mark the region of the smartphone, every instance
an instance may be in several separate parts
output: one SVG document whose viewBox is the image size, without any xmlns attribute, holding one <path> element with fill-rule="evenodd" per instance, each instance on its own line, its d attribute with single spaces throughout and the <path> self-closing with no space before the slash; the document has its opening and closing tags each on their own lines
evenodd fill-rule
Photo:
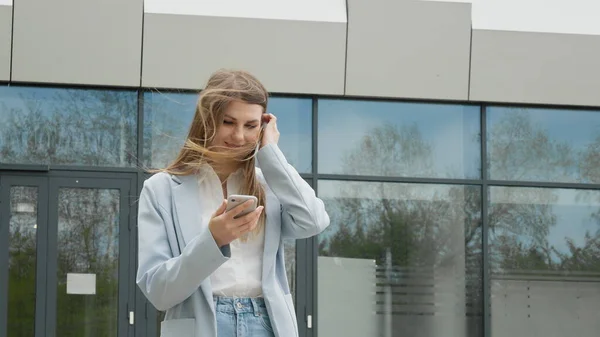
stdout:
<svg viewBox="0 0 600 337">
<path fill-rule="evenodd" d="M 252 212 L 257 208 L 258 204 L 258 200 L 255 196 L 247 195 L 230 195 L 227 200 L 227 204 L 226 211 L 229 211 L 239 206 L 244 203 L 248 200 L 253 200 L 252 204 L 234 218 L 238 218 Z"/>
</svg>

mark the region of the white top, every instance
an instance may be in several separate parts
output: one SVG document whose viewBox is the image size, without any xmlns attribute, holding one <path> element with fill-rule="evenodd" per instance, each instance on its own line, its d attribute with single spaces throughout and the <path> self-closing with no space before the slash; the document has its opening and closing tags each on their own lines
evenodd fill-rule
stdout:
<svg viewBox="0 0 600 337">
<path fill-rule="evenodd" d="M 264 230 L 258 235 L 249 235 L 247 241 L 243 242 L 238 239 L 230 243 L 231 258 L 210 275 L 213 295 L 228 297 L 262 297 L 262 271 L 264 244 Z M 210 166 L 205 166 L 204 172 L 200 176 L 199 180 L 200 198 L 206 197 L 212 201 L 203 202 L 202 214 L 212 215 L 223 199 L 223 193 L 220 180 Z M 229 176 L 227 183 L 227 191 L 229 195 L 238 193 L 243 171 L 239 170 Z"/>
</svg>

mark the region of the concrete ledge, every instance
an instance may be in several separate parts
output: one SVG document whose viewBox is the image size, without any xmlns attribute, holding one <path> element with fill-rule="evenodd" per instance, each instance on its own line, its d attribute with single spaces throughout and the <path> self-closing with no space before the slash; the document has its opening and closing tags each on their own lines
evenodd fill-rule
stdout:
<svg viewBox="0 0 600 337">
<path fill-rule="evenodd" d="M 12 24 L 12 15 L 13 7 L 8 5 L 0 5 L 0 81 L 9 81 L 10 79 L 11 56 Z"/>
<path fill-rule="evenodd" d="M 473 35 L 470 94 L 470 100 L 496 102 L 600 106 L 600 36 L 500 31 L 474 30 Z"/>
<path fill-rule="evenodd" d="M 346 95 L 462 100 L 468 100 L 468 91 L 471 21 L 471 5 L 463 3 L 385 0 L 349 0 L 349 16 L 346 91 Z"/>
<path fill-rule="evenodd" d="M 257 76 L 265 85 L 269 91 L 282 93 L 343 94 L 345 61 L 346 23 L 227 17 L 146 13 L 144 21 L 144 37 L 142 83 L 143 87 L 157 87 L 191 89 L 201 89 L 211 73 L 220 68 L 238 68 L 248 70 Z"/>
</svg>

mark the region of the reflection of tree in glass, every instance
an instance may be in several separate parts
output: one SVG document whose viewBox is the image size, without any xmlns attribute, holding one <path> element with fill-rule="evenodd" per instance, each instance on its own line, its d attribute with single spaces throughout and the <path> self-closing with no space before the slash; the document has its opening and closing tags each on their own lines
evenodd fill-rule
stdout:
<svg viewBox="0 0 600 337">
<path fill-rule="evenodd" d="M 588 145 L 585 151 L 584 150 L 579 161 L 579 170 L 580 170 L 583 182 L 590 183 L 600 184 L 600 135 L 595 138 L 595 139 L 592 143 Z"/>
<path fill-rule="evenodd" d="M 562 182 L 600 183 L 600 135 L 584 147 L 574 148 L 571 142 L 554 139 L 552 134 L 534 123 L 526 108 L 517 110 L 503 113 L 499 120 L 492 123 L 488 141 L 488 153 L 490 177 L 496 180 L 520 180 Z"/>
<path fill-rule="evenodd" d="M 345 182 L 333 185 L 337 191 L 332 193 L 341 196 L 326 200 L 333 224 L 321 237 L 320 255 L 373 259 L 381 266 L 384 262 L 386 249 L 390 248 L 394 266 L 440 268 L 457 263 L 461 258 L 465 261 L 466 286 L 471 288 L 467 302 L 480 308 L 481 274 L 481 192 L 477 187 L 402 184 Z M 558 220 L 552 206 L 558 201 L 557 189 L 495 188 L 488 212 L 488 220 L 490 231 L 491 266 L 495 272 L 529 269 L 571 268 L 578 270 L 573 264 L 577 261 L 587 261 L 585 266 L 598 266 L 598 235 L 588 235 L 585 245 L 577 247 L 571 242 L 569 252 L 560 253 L 549 244 L 549 233 Z M 568 144 L 552 140 L 545 131 L 534 125 L 525 113 L 506 114 L 490 131 L 492 136 L 488 140 L 488 156 L 493 179 L 533 179 L 554 181 L 574 176 L 577 163 L 586 163 L 588 181 L 596 181 L 592 173 L 600 172 L 592 166 L 600 156 L 598 146 L 592 145 L 583 153 L 574 153 Z M 432 160 L 431 145 L 426 143 L 415 129 L 386 126 L 372 130 L 352 153 L 348 154 L 344 163 L 344 174 L 369 173 L 376 167 L 379 174 L 403 175 L 430 169 Z M 462 247 L 457 241 L 457 231 L 463 240 Z"/>
<path fill-rule="evenodd" d="M 489 133 L 488 146 L 488 153 L 490 178 L 500 180 L 526 180 L 549 181 L 570 181 L 570 177 L 574 174 L 573 169 L 575 160 L 571 146 L 565 142 L 560 142 L 549 137 L 546 130 L 534 124 L 526 110 L 504 113 L 499 121 L 494 123 Z"/>
<path fill-rule="evenodd" d="M 296 246 L 295 241 L 291 240 L 285 240 L 284 245 L 285 263 L 287 274 L 290 290 L 293 298 L 295 301 L 296 292 L 295 294 L 296 286 Z"/>
<path fill-rule="evenodd" d="M 378 274 L 378 285 L 393 284 L 401 288 L 394 288 L 393 304 L 408 304 L 408 309 L 380 309 L 385 310 L 410 310 L 404 315 L 425 315 L 442 309 L 420 305 L 425 301 L 431 301 L 431 296 L 447 296 L 442 290 L 420 293 L 412 293 L 415 282 L 422 282 L 423 287 L 463 289 L 464 296 L 451 300 L 451 304 L 468 311 L 468 316 L 481 315 L 481 192 L 478 186 L 463 186 L 362 182 L 322 182 L 321 191 L 333 189 L 334 198 L 324 198 L 333 224 L 320 237 L 319 252 L 321 256 L 333 256 L 376 260 L 380 274 L 384 270 L 386 253 L 389 249 L 391 257 L 391 278 L 386 281 Z M 397 128 L 386 126 L 373 129 L 356 150 L 347 156 L 344 165 L 345 173 L 365 172 L 363 166 L 377 168 L 379 173 L 408 174 L 433 170 L 432 146 L 425 141 L 415 126 Z M 479 335 L 479 330 L 475 324 L 468 324 L 469 335 Z"/>
<path fill-rule="evenodd" d="M 332 214 L 334 226 L 330 227 L 329 235 L 322 236 L 320 250 L 322 255 L 369 258 L 375 259 L 381 264 L 387 247 L 391 247 L 394 265 L 425 265 L 432 266 L 443 264 L 446 257 L 452 254 L 456 249 L 450 239 L 457 224 L 465 224 L 465 237 L 470 248 L 481 237 L 478 233 L 480 225 L 480 193 L 478 188 L 466 188 L 462 186 L 436 186 L 378 183 L 349 183 L 340 185 L 340 195 L 353 197 L 329 200 L 328 209 Z M 386 172 L 419 172 L 432 169 L 432 146 L 423 140 L 416 126 L 397 128 L 389 125 L 373 130 L 364 138 L 359 147 L 344 159 L 344 173 L 351 174 L 355 171 L 365 172 L 361 166 L 380 167 Z"/>
<path fill-rule="evenodd" d="M 183 144 L 195 111 L 195 100 L 196 94 L 188 93 L 173 93 L 149 92 L 144 94 L 144 165 L 148 168 L 156 168 L 165 167 L 170 161 L 174 160 L 179 150 Z"/>
<path fill-rule="evenodd" d="M 410 176 L 417 173 L 421 176 L 435 176 L 432 154 L 433 146 L 424 140 L 418 126 L 414 124 L 409 126 L 405 125 L 398 127 L 394 125 L 386 125 L 376 128 L 363 137 L 358 148 L 347 154 L 343 160 L 344 174 L 378 175 L 389 176 Z"/>
<path fill-rule="evenodd" d="M 118 294 L 118 265 L 119 207 L 120 199 L 118 190 L 81 189 L 72 189 L 62 188 L 59 193 L 58 272 L 58 301 L 57 328 L 61 335 L 70 336 L 92 335 L 97 336 L 107 336 L 116 334 Z M 66 290 L 66 281 L 67 273 L 89 273 L 96 274 L 96 295 L 67 295 Z"/>
<path fill-rule="evenodd" d="M 557 218 L 553 207 L 558 200 L 557 189 L 526 188 L 495 188 L 494 196 L 504 202 L 492 202 L 489 209 L 490 239 L 492 266 L 496 272 L 503 270 L 508 272 L 516 270 L 563 270 L 567 266 L 574 266 L 573 259 L 585 255 L 576 252 L 587 249 L 590 256 L 597 256 L 591 249 L 600 242 L 598 234 L 586 235 L 586 245 L 576 248 L 572 238 L 565 238 L 569 251 L 561 253 L 548 242 L 551 228 L 557 225 Z M 546 130 L 534 125 L 526 109 L 504 114 L 499 122 L 494 123 L 488 141 L 490 174 L 493 179 L 592 182 L 600 181 L 600 141 L 600 137 L 584 149 L 576 151 L 567 143 L 552 139 Z M 589 199 L 589 193 L 580 193 L 581 197 Z"/>
<path fill-rule="evenodd" d="M 20 98 L 24 106 L 11 106 L 3 102 L 0 108 L 5 116 L 0 124 L 0 154 L 4 163 L 43 164 L 72 164 L 110 166 L 135 166 L 136 142 L 136 125 L 137 105 L 136 96 L 134 92 L 73 89 L 44 89 L 24 90 Z M 39 98 L 38 94 L 49 94 L 49 97 Z"/>
<path fill-rule="evenodd" d="M 37 189 L 29 187 L 12 187 L 10 192 L 11 206 L 11 214 L 9 228 L 9 236 L 8 240 L 9 248 L 8 319 L 8 336 L 34 336 L 35 305 L 36 295 L 35 287 L 36 281 L 36 236 L 37 210 Z M 31 209 L 24 211 L 20 208 L 24 206 Z"/>
</svg>

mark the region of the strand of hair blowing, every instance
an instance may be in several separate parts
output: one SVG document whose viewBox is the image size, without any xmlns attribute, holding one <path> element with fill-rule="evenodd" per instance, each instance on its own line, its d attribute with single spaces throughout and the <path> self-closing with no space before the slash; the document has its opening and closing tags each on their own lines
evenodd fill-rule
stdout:
<svg viewBox="0 0 600 337">
<path fill-rule="evenodd" d="M 240 89 L 232 89 L 210 88 L 205 89 L 200 96 L 193 121 L 190 127 L 187 138 L 176 159 L 165 168 L 156 171 L 159 172 L 166 172 L 173 175 L 191 175 L 199 173 L 202 166 L 209 164 L 216 173 L 228 175 L 241 168 L 243 176 L 240 193 L 256 196 L 258 200 L 258 205 L 266 206 L 266 199 L 264 189 L 256 177 L 255 166 L 257 150 L 262 138 L 262 129 L 260 132 L 257 143 L 253 143 L 234 149 L 215 146 L 210 145 L 216 134 L 217 127 L 222 121 L 222 111 L 226 108 L 227 104 L 235 100 L 239 100 L 249 103 L 256 103 L 248 97 L 248 87 Z M 266 212 L 262 211 L 257 226 L 252 232 L 254 236 L 264 229 L 266 221 Z M 241 240 L 246 241 L 249 237 L 243 236 Z M 260 102 L 266 106 L 266 102 Z"/>
</svg>

